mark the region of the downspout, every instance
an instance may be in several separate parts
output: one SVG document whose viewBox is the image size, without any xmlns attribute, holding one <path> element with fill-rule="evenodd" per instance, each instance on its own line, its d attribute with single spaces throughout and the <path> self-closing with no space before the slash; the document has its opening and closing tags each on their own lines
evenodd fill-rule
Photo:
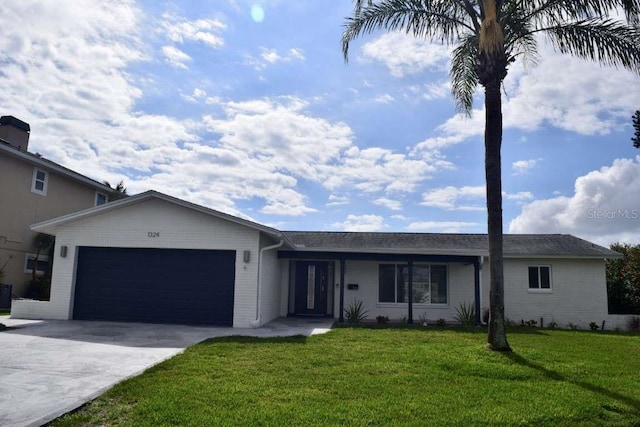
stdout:
<svg viewBox="0 0 640 427">
<path fill-rule="evenodd" d="M 258 262 L 258 268 L 256 306 L 256 318 L 251 324 L 252 328 L 257 328 L 261 326 L 260 305 L 261 290 L 262 280 L 262 261 L 263 255 L 265 251 L 280 248 L 284 243 L 284 239 L 281 239 L 277 244 L 270 246 L 265 247 L 260 249 L 259 253 Z"/>
<path fill-rule="evenodd" d="M 482 288 L 482 271 L 484 264 L 484 256 L 480 255 L 482 256 L 479 256 L 479 299 L 480 309 L 481 311 L 483 306 L 482 303 L 482 297 L 483 293 Z M 481 325 L 482 323 L 483 313 L 481 313 L 480 315 Z"/>
</svg>

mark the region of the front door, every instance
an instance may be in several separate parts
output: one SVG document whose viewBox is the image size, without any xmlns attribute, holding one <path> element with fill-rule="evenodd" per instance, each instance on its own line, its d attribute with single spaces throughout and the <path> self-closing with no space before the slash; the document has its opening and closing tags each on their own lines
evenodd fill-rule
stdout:
<svg viewBox="0 0 640 427">
<path fill-rule="evenodd" d="M 327 315 L 328 278 L 328 262 L 306 261 L 299 261 L 296 263 L 295 284 L 295 314 L 304 315 Z"/>
</svg>

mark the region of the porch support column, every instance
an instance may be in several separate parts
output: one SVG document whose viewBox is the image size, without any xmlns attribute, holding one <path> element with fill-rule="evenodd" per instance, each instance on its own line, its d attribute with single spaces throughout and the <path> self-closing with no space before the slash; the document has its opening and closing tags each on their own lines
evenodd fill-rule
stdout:
<svg viewBox="0 0 640 427">
<path fill-rule="evenodd" d="M 408 319 L 408 323 L 413 325 L 413 260 L 409 259 L 408 262 Z"/>
<path fill-rule="evenodd" d="M 474 267 L 474 283 L 475 305 L 475 317 L 476 325 L 479 326 L 481 325 L 481 321 L 480 292 L 480 262 L 478 258 L 476 258 L 473 263 Z"/>
<path fill-rule="evenodd" d="M 345 266 L 346 262 L 343 257 L 340 261 L 340 289 L 339 318 L 339 322 L 344 323 L 344 289 L 345 285 L 344 280 L 345 282 Z"/>
</svg>

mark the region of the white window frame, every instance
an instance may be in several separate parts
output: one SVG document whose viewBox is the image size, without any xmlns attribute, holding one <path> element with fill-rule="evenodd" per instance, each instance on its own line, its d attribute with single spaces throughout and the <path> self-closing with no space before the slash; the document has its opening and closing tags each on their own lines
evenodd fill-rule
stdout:
<svg viewBox="0 0 640 427">
<path fill-rule="evenodd" d="M 413 306 L 421 306 L 442 307 L 449 306 L 450 296 L 450 285 L 449 281 L 450 277 L 450 266 L 445 263 L 415 263 L 412 267 L 429 267 L 429 286 L 431 286 L 431 267 L 440 266 L 445 267 L 446 275 L 446 298 L 447 302 L 443 303 L 434 303 L 430 302 L 422 303 L 413 302 Z M 388 263 L 382 263 L 378 264 L 378 271 L 381 265 L 394 265 L 394 302 L 384 302 L 379 300 L 380 296 L 379 289 L 380 291 L 380 277 L 378 272 L 377 304 L 378 307 L 387 306 L 407 306 L 409 302 L 398 302 L 398 267 L 408 267 L 408 264 L 404 263 L 398 263 L 390 262 Z M 429 298 L 431 302 L 431 293 Z"/>
<path fill-rule="evenodd" d="M 49 175 L 47 171 L 40 169 L 36 167 L 33 172 L 32 183 L 31 191 L 36 194 L 46 196 L 48 187 Z M 42 181 L 37 179 L 38 172 L 42 172 L 44 175 L 44 180 Z M 41 190 L 36 187 L 36 182 L 43 182 L 43 189 Z"/>
<path fill-rule="evenodd" d="M 32 274 L 32 269 L 28 267 L 29 260 L 37 258 L 35 253 L 26 253 L 25 255 L 24 266 L 24 273 L 28 274 Z M 47 255 L 40 254 L 38 257 L 38 261 L 46 261 L 48 264 L 50 261 L 49 256 Z M 39 276 L 43 276 L 45 275 L 47 271 L 45 270 L 40 270 L 36 268 L 36 275 Z"/>
<path fill-rule="evenodd" d="M 552 269 L 551 265 L 545 264 L 540 264 L 538 265 L 528 265 L 527 270 L 527 284 L 528 292 L 533 293 L 553 293 L 553 278 Z M 538 287 L 530 287 L 529 270 L 531 268 L 538 268 Z M 549 275 L 549 288 L 542 288 L 541 272 L 541 268 L 547 268 Z"/>
<path fill-rule="evenodd" d="M 96 191 L 94 201 L 94 206 L 99 206 L 103 204 L 107 204 L 109 202 L 109 198 L 107 194 L 102 192 Z M 99 196 L 104 196 L 105 202 L 101 204 L 98 204 L 98 200 Z"/>
</svg>

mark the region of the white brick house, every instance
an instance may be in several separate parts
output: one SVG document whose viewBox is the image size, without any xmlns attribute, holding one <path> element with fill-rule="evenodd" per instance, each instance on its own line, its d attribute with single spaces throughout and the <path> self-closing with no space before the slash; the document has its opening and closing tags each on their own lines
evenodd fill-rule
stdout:
<svg viewBox="0 0 640 427">
<path fill-rule="evenodd" d="M 371 318 L 381 315 L 409 321 L 445 319 L 452 321 L 461 302 L 476 306 L 478 320 L 488 301 L 487 235 L 477 234 L 284 232 L 152 191 L 125 199 L 36 224 L 31 229 L 57 236 L 50 301 L 15 300 L 12 307 L 12 317 L 25 318 L 107 320 L 224 325 L 238 327 L 256 327 L 281 316 L 324 316 L 342 319 L 345 307 L 353 300 L 363 301 Z M 607 308 L 604 259 L 620 256 L 614 252 L 569 235 L 505 235 L 505 302 L 507 318 L 515 321 L 544 318 L 564 326 L 570 322 L 585 327 L 591 322 L 611 321 Z"/>
</svg>

